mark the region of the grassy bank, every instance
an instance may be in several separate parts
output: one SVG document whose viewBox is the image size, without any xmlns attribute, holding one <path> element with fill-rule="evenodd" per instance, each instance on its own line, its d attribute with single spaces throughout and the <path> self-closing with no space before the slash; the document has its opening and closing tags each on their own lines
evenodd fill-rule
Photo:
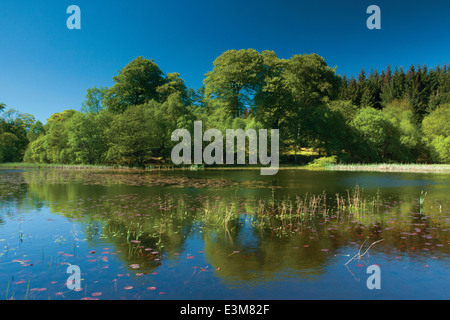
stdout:
<svg viewBox="0 0 450 320">
<path fill-rule="evenodd" d="M 279 171 L 286 170 L 316 170 L 321 171 L 325 170 L 330 171 L 356 171 L 389 172 L 417 172 L 450 173 L 450 164 L 327 164 L 325 165 L 280 165 Z M 142 170 L 145 168 L 135 168 L 123 166 L 94 165 L 74 164 L 41 164 L 33 163 L 17 162 L 15 163 L 0 163 L 0 169 L 65 169 L 69 170 L 74 169 L 87 170 L 91 169 L 100 170 Z M 147 166 L 145 170 L 195 170 L 199 169 L 214 170 L 258 170 L 262 167 L 256 165 L 242 166 L 227 166 L 227 165 L 196 168 L 188 166 L 183 167 L 169 166 L 160 166 Z"/>
<path fill-rule="evenodd" d="M 384 172 L 420 172 L 427 173 L 425 172 L 444 173 L 450 173 L 450 164 L 332 164 L 324 167 L 326 170 L 339 171 L 361 171 Z"/>
<path fill-rule="evenodd" d="M 0 163 L 0 169 L 43 169 L 47 168 L 56 169 L 116 169 L 120 169 L 123 167 L 117 167 L 102 165 L 95 165 L 73 164 L 41 164 L 35 163 L 17 162 L 12 163 Z"/>
</svg>

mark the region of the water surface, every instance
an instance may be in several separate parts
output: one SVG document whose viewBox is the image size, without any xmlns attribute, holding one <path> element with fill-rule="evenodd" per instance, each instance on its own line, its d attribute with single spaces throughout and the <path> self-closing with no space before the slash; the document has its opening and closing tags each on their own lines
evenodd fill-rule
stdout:
<svg viewBox="0 0 450 320">
<path fill-rule="evenodd" d="M 125 173 L 88 170 L 0 170 L 0 299 L 152 299 L 450 299 L 449 282 L 449 174 L 344 172 L 292 170 L 282 170 L 275 176 L 261 176 L 258 170 L 140 172 Z M 367 200 L 377 199 L 377 213 L 347 218 L 319 215 L 300 224 L 295 221 L 263 224 L 256 216 L 259 208 L 278 202 L 295 204 L 297 199 L 326 193 L 327 205 L 331 210 L 336 203 L 336 193 L 346 198 L 356 186 Z M 365 282 L 370 275 L 366 273 L 367 266 L 377 264 L 381 271 L 381 289 L 369 290 Z M 67 289 L 68 265 L 78 265 L 81 271 L 81 288 L 76 290 Z M 361 260 L 355 259 L 346 265 L 364 242 L 364 248 L 380 239 Z M 424 204 L 420 206 L 418 198 L 426 192 Z M 228 211 L 231 218 L 225 223 L 222 218 Z"/>
</svg>

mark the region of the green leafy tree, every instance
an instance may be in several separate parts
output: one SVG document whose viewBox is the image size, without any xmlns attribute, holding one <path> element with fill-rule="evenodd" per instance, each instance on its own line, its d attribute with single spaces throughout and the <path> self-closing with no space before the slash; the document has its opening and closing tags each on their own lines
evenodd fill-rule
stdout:
<svg viewBox="0 0 450 320">
<path fill-rule="evenodd" d="M 330 110 L 336 112 L 340 112 L 344 118 L 346 123 L 349 124 L 356 115 L 358 112 L 358 107 L 356 106 L 349 100 L 343 101 L 345 100 L 334 100 L 329 102 L 329 106 Z"/>
<path fill-rule="evenodd" d="M 115 116 L 111 123 L 111 127 L 106 131 L 110 142 L 107 154 L 107 161 L 114 164 L 134 166 L 143 166 L 146 161 L 151 154 L 151 146 L 153 135 L 153 130 L 149 110 L 145 105 L 129 106 L 124 112 Z"/>
<path fill-rule="evenodd" d="M 443 163 L 450 163 L 449 154 L 449 148 L 450 124 L 448 119 L 450 119 L 450 106 L 440 106 L 433 111 L 423 119 L 422 125 L 422 129 L 424 136 L 424 140 L 430 150 L 430 153 L 433 161 Z"/>
<path fill-rule="evenodd" d="M 27 148 L 24 157 L 24 161 L 26 162 L 39 163 L 48 163 L 50 162 L 47 157 L 47 151 L 48 147 L 47 142 L 47 136 L 45 135 L 40 135 L 38 138 L 30 143 Z"/>
<path fill-rule="evenodd" d="M 81 111 L 84 113 L 92 113 L 97 114 L 102 110 L 103 106 L 103 100 L 106 93 L 108 89 L 107 87 L 99 88 L 98 88 L 94 86 L 94 87 L 87 89 L 85 100 L 82 104 Z"/>
<path fill-rule="evenodd" d="M 383 112 L 370 107 L 367 107 L 360 110 L 351 123 L 352 126 L 355 133 L 357 133 L 355 143 L 361 144 L 361 146 L 357 152 L 369 162 L 396 160 L 401 158 L 398 148 L 399 143 L 399 132 L 387 119 Z"/>
<path fill-rule="evenodd" d="M 284 78 L 288 61 L 283 59 L 279 59 L 274 52 L 270 51 L 262 51 L 264 73 L 262 73 L 263 81 L 258 91 L 255 96 L 256 118 L 269 128 L 274 128 L 278 129 L 285 124 L 288 116 L 289 107 L 292 103 L 290 93 L 286 88 Z"/>
<path fill-rule="evenodd" d="M 4 150 L 4 154 L 8 154 L 4 161 L 22 161 L 26 148 L 29 142 L 27 136 L 27 132 L 32 124 L 34 120 L 34 116 L 28 114 L 24 114 L 17 111 L 18 110 L 10 109 L 3 112 L 2 118 L 0 121 L 0 132 L 9 133 L 4 138 L 3 142 L 5 150 L 11 147 L 11 150 L 5 151 Z"/>
<path fill-rule="evenodd" d="M 166 80 L 162 72 L 156 63 L 152 60 L 145 59 L 142 57 L 137 57 L 121 70 L 119 71 L 118 75 L 113 77 L 115 84 L 105 92 L 104 103 L 109 110 L 116 113 L 121 113 L 131 106 L 143 104 L 153 99 L 154 100 L 161 101 L 157 88 L 165 84 Z"/>
<path fill-rule="evenodd" d="M 40 136 L 44 134 L 45 134 L 44 126 L 41 121 L 36 121 L 30 128 L 28 132 L 27 133 L 27 137 L 30 143 L 34 141 Z"/>
<path fill-rule="evenodd" d="M 205 89 L 205 96 L 209 99 L 218 99 L 222 101 L 231 117 L 241 117 L 247 108 L 253 107 L 253 98 L 261 82 L 262 58 L 260 54 L 254 49 L 243 49 L 241 50 L 230 50 L 225 52 L 214 60 L 214 69 L 207 73 L 204 81 Z"/>
<path fill-rule="evenodd" d="M 450 138 L 449 136 L 445 137 L 441 135 L 434 138 L 429 145 L 430 149 L 430 154 L 433 160 L 440 163 L 449 164 L 450 162 Z"/>
<path fill-rule="evenodd" d="M 160 86 L 156 89 L 160 96 L 159 101 L 164 101 L 168 100 L 171 95 L 176 94 L 182 103 L 186 106 L 190 104 L 190 96 L 187 88 L 183 79 L 181 79 L 179 73 L 170 73 L 166 75 L 165 83 Z"/>
<path fill-rule="evenodd" d="M 67 122 L 66 127 L 68 134 L 68 146 L 70 153 L 74 155 L 76 163 L 89 164 L 100 164 L 103 160 L 104 153 L 107 151 L 107 141 L 102 127 L 98 122 L 100 117 L 92 113 L 87 114 L 77 113 Z"/>
<path fill-rule="evenodd" d="M 0 134 L 0 162 L 14 162 L 21 161 L 20 153 L 19 151 L 20 147 L 20 142 L 16 135 L 12 133 L 8 132 L 4 132 Z"/>
<path fill-rule="evenodd" d="M 50 163 L 66 164 L 70 163 L 74 161 L 74 155 L 70 153 L 68 142 L 68 131 L 66 125 L 70 118 L 79 113 L 74 110 L 69 109 L 59 113 L 52 114 L 44 127 L 46 133 L 47 158 Z"/>
<path fill-rule="evenodd" d="M 398 100 L 396 99 L 387 104 L 383 111 L 384 116 L 400 134 L 399 141 L 397 152 L 403 152 L 403 160 L 410 162 L 416 161 L 421 151 L 422 146 L 421 143 L 421 136 L 420 129 L 415 120 L 413 108 L 408 99 Z"/>
<path fill-rule="evenodd" d="M 296 55 L 292 56 L 287 65 L 286 72 L 284 77 L 286 86 L 292 95 L 293 107 L 292 105 L 293 113 L 290 119 L 290 128 L 291 136 L 294 142 L 295 156 L 301 145 L 313 141 L 317 139 L 315 129 L 319 117 L 316 109 L 337 96 L 337 90 L 339 86 L 339 77 L 336 76 L 334 69 L 327 66 L 324 59 L 316 54 L 309 55 Z"/>
</svg>

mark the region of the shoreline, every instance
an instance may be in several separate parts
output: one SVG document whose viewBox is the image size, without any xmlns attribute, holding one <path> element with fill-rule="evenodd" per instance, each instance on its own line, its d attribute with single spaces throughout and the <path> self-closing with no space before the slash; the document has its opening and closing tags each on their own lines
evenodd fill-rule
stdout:
<svg viewBox="0 0 450 320">
<path fill-rule="evenodd" d="M 391 172 L 432 173 L 450 173 L 450 165 L 446 164 L 350 164 L 340 165 L 337 164 L 333 165 L 326 166 L 326 170 L 333 171 L 355 171 L 378 172 Z"/>
<path fill-rule="evenodd" d="M 278 171 L 287 170 L 327 171 L 354 171 L 377 172 L 400 172 L 423 173 L 450 173 L 450 164 L 382 164 L 336 164 L 318 167 L 319 166 L 299 165 L 281 165 Z M 145 168 L 133 167 L 123 167 L 103 165 L 81 165 L 59 164 L 45 164 L 23 163 L 0 163 L 0 169 L 51 169 L 74 170 L 101 170 L 124 171 L 169 171 L 188 170 L 192 171 L 205 170 L 258 170 L 262 168 L 261 166 L 231 166 L 195 167 L 177 167 L 172 165 L 146 166 Z"/>
</svg>

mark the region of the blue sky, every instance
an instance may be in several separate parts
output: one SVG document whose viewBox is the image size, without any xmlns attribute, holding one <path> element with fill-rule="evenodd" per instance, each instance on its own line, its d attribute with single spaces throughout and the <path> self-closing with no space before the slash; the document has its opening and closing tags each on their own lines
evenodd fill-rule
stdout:
<svg viewBox="0 0 450 320">
<path fill-rule="evenodd" d="M 362 68 L 383 70 L 387 65 L 408 67 L 412 64 L 425 64 L 430 67 L 450 62 L 450 0 L 411 1 L 399 0 L 342 0 L 338 1 L 266 0 L 193 0 L 153 1 L 54 0 L 36 1 L 0 0 L 0 101 L 17 110 L 35 115 L 36 119 L 45 122 L 51 114 L 70 108 L 79 110 L 88 88 L 113 85 L 112 77 L 129 62 L 138 56 L 153 59 L 165 73 L 178 72 L 190 88 L 201 87 L 205 73 L 211 70 L 214 59 L 226 50 L 254 48 L 259 51 L 272 50 L 281 58 L 289 58 L 294 54 L 316 53 L 324 57 L 329 66 L 337 66 L 337 74 L 357 75 Z M 370 30 L 366 27 L 367 7 L 374 4 L 381 8 L 381 30 Z M 66 8 L 73 4 L 81 8 L 81 30 L 68 30 Z"/>
</svg>

